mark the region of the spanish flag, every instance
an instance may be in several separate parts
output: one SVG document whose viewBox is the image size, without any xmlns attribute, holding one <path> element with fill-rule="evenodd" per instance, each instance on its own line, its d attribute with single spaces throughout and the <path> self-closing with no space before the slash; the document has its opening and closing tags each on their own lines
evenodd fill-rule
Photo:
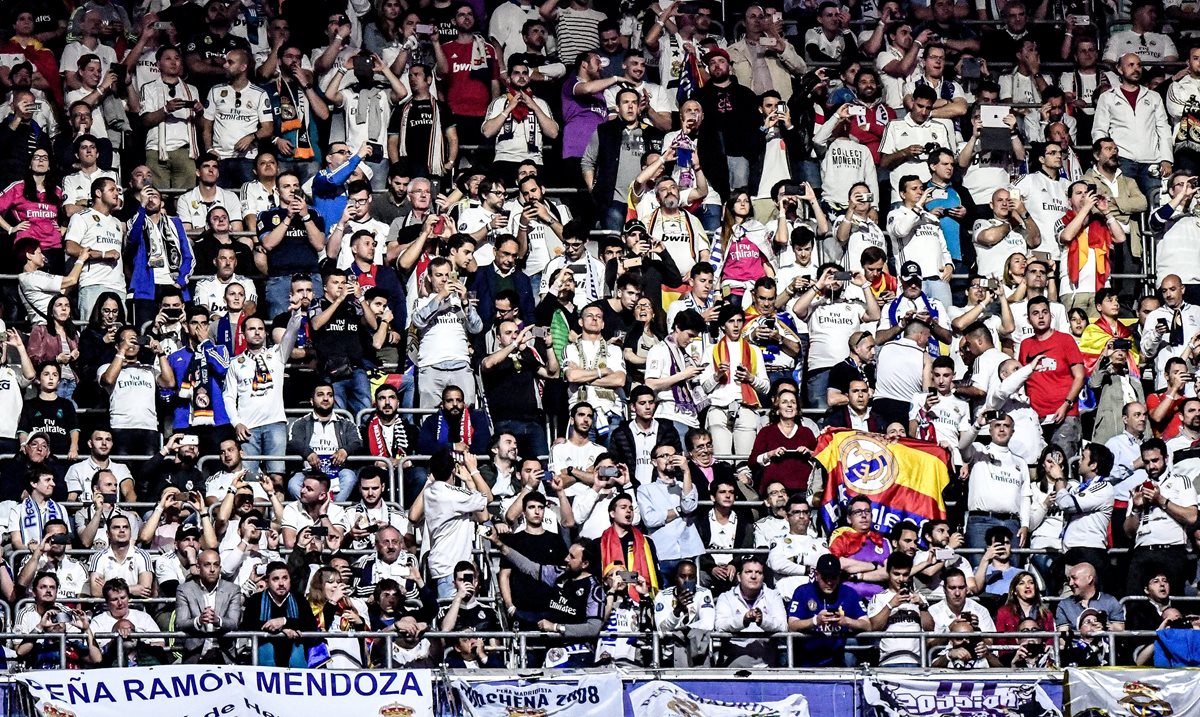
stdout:
<svg viewBox="0 0 1200 717">
<path fill-rule="evenodd" d="M 869 496 L 873 505 L 873 527 L 886 535 L 900 521 L 910 520 L 920 525 L 927 520 L 945 518 L 946 512 L 942 494 L 949 481 L 948 454 L 944 449 L 932 443 L 907 438 L 890 444 L 881 435 L 851 430 L 828 428 L 818 438 L 816 457 L 828 473 L 821 515 L 828 529 L 833 529 L 849 498 L 861 495 Z"/>
<path fill-rule="evenodd" d="M 1124 320 L 1118 321 L 1115 328 L 1109 325 L 1108 321 L 1102 318 L 1094 321 L 1087 326 L 1078 341 L 1080 350 L 1085 359 L 1085 366 L 1088 376 L 1092 373 L 1103 351 L 1110 341 L 1117 339 L 1128 339 L 1133 341 L 1133 334 Z M 1134 341 L 1134 346 L 1128 350 L 1129 358 L 1128 364 L 1131 375 L 1136 377 L 1140 375 L 1138 368 L 1140 357 Z"/>
</svg>

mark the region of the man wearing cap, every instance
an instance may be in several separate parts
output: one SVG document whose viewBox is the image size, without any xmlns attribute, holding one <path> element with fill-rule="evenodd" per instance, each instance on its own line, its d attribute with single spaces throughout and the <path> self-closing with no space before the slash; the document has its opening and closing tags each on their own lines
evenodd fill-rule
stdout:
<svg viewBox="0 0 1200 717">
<path fill-rule="evenodd" d="M 788 610 L 788 631 L 807 633 L 804 647 L 796 657 L 798 666 L 846 666 L 846 637 L 849 633 L 871 630 L 870 622 L 867 618 L 859 594 L 843 583 L 843 572 L 840 559 L 827 553 L 817 560 L 815 581 L 798 587 L 791 598 Z"/>
<path fill-rule="evenodd" d="M 952 339 L 949 314 L 945 304 L 941 300 L 928 296 L 922 289 L 924 282 L 920 265 L 914 261 L 905 261 L 900 268 L 901 295 L 882 307 L 878 328 L 875 336 L 877 344 L 882 345 L 896 338 L 914 320 L 924 322 L 938 342 L 950 343 Z M 935 344 L 929 351 L 931 357 L 940 354 Z"/>
<path fill-rule="evenodd" d="M 758 95 L 733 76 L 729 52 L 715 47 L 705 58 L 710 81 L 691 95 L 700 104 L 705 120 L 705 141 L 718 142 L 728 167 L 728 174 L 712 177 L 719 192 L 723 188 L 729 190 L 750 186 L 750 161 L 760 149 L 761 138 L 748 128 L 760 126 L 761 118 L 758 112 Z"/>
<path fill-rule="evenodd" d="M 900 178 L 898 185 L 902 205 L 889 213 L 887 220 L 887 230 L 893 245 L 893 251 L 903 262 L 900 278 L 905 279 L 904 267 L 914 263 L 923 281 L 923 292 L 947 306 L 953 305 L 948 282 L 953 272 L 954 264 L 938 215 L 945 212 L 926 208 L 926 204 L 934 198 L 935 187 L 926 187 L 915 175 L 906 175 Z"/>
<path fill-rule="evenodd" d="M 660 152 L 663 145 L 663 132 L 641 118 L 642 96 L 633 88 L 622 88 L 615 93 L 616 117 L 599 125 L 589 139 L 581 161 L 582 177 L 600 211 L 601 229 L 613 231 L 620 229 L 626 214 L 628 189 L 642 170 L 642 160 L 647 154 Z"/>
<path fill-rule="evenodd" d="M 638 219 L 631 219 L 625 223 L 622 234 L 625 249 L 620 259 L 608 261 L 606 268 L 606 285 L 610 285 L 619 276 L 634 269 L 639 270 L 641 295 L 649 298 L 654 307 L 662 306 L 662 286 L 675 287 L 683 283 L 682 270 L 689 267 L 679 267 L 661 239 L 652 239 L 646 225 Z"/>
</svg>

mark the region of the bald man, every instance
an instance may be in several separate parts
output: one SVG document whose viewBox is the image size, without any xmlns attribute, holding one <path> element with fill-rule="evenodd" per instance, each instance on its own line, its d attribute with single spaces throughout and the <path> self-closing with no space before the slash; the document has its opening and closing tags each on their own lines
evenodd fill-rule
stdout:
<svg viewBox="0 0 1200 717">
<path fill-rule="evenodd" d="M 1166 109 L 1161 96 L 1142 85 L 1142 60 L 1137 54 L 1128 53 L 1120 57 L 1116 69 L 1120 79 L 1120 91 L 1105 92 L 1097 98 L 1091 138 L 1093 142 L 1108 136 L 1121 148 L 1120 166 L 1122 173 L 1134 179 L 1143 193 L 1150 201 L 1150 206 L 1157 206 L 1156 199 L 1160 186 L 1160 177 L 1170 175 L 1173 165 L 1173 141 Z M 1136 96 L 1132 103 L 1126 98 L 1127 94 Z"/>
<path fill-rule="evenodd" d="M 1141 339 L 1142 354 L 1154 361 L 1156 391 L 1166 387 L 1166 364 L 1169 359 L 1182 356 L 1185 349 L 1200 331 L 1200 307 L 1187 303 L 1184 298 L 1184 288 L 1179 275 L 1169 274 L 1162 279 L 1159 290 L 1163 304 L 1148 315 Z"/>
<path fill-rule="evenodd" d="M 187 664 L 233 664 L 233 642 L 216 639 L 221 635 L 237 628 L 240 622 L 243 604 L 241 593 L 234 583 L 222 578 L 220 554 L 215 550 L 207 549 L 200 552 L 198 560 L 199 572 L 198 579 L 185 582 L 178 590 L 175 628 L 189 635 L 183 641 L 183 662 Z"/>
<path fill-rule="evenodd" d="M 1099 610 L 1107 616 L 1110 630 L 1116 632 L 1123 631 L 1125 618 L 1124 607 L 1112 595 L 1100 591 L 1096 581 L 1096 572 L 1094 567 L 1087 562 L 1067 567 L 1067 578 L 1072 596 L 1059 601 L 1055 614 L 1056 627 L 1061 630 L 1074 629 L 1078 622 L 1079 617 L 1085 609 L 1092 608 Z"/>
</svg>

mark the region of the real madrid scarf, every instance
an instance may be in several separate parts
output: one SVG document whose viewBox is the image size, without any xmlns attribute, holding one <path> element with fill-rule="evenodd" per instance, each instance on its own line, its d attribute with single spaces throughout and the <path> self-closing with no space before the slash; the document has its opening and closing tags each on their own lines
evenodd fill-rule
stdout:
<svg viewBox="0 0 1200 717">
<path fill-rule="evenodd" d="M 22 516 L 19 527 L 22 539 L 26 544 L 41 539 L 45 523 L 51 520 L 65 520 L 65 513 L 55 501 L 48 499 L 45 504 L 45 516 L 43 517 L 42 511 L 32 497 L 26 497 L 22 505 Z"/>
</svg>

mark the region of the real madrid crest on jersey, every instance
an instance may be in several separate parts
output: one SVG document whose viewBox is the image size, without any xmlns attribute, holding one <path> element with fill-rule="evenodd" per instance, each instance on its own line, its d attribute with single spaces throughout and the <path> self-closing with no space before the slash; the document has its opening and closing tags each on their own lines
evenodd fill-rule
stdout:
<svg viewBox="0 0 1200 717">
<path fill-rule="evenodd" d="M 212 39 L 211 35 L 205 35 L 204 38 L 204 43 L 207 44 L 212 44 Z"/>
<path fill-rule="evenodd" d="M 241 364 L 245 364 L 246 360 L 246 359 L 245 355 L 243 355 L 238 357 L 238 363 Z"/>
<path fill-rule="evenodd" d="M 92 217 L 94 222 L 98 224 L 101 220 L 99 214 L 93 213 Z"/>
<path fill-rule="evenodd" d="M 271 219 L 271 221 L 273 225 L 277 225 L 280 223 L 281 219 L 279 214 L 274 214 Z"/>
<path fill-rule="evenodd" d="M 220 92 L 220 96 L 222 99 L 227 97 L 228 95 L 228 90 L 223 90 Z M 207 37 L 206 40 L 208 39 Z"/>
</svg>

